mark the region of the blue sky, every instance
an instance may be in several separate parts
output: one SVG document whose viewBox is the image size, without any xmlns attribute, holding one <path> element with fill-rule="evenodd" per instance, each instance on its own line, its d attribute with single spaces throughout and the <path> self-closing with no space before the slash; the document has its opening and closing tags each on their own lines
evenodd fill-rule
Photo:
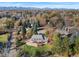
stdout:
<svg viewBox="0 0 79 59">
<path fill-rule="evenodd" d="M 72 8 L 79 9 L 79 2 L 0 2 L 0 7 L 12 7 L 10 6 L 15 7 L 31 7 L 44 8 L 48 7 L 49 8 Z"/>
</svg>

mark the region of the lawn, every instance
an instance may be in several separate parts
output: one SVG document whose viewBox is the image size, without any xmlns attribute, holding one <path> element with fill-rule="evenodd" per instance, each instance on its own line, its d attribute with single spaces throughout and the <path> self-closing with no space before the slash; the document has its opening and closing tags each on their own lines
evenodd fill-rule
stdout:
<svg viewBox="0 0 79 59">
<path fill-rule="evenodd" d="M 9 35 L 8 33 L 6 34 L 0 35 L 0 42 L 4 43 L 8 41 L 7 40 Z"/>
</svg>

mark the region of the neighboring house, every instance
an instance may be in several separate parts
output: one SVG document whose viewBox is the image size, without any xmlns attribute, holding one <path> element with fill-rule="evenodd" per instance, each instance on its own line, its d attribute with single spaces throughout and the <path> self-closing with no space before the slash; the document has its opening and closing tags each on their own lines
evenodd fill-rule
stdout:
<svg viewBox="0 0 79 59">
<path fill-rule="evenodd" d="M 64 27 L 66 28 L 62 30 L 58 30 L 57 28 L 56 32 L 61 34 L 61 36 L 62 40 L 65 36 L 68 36 L 70 40 L 70 44 L 73 44 L 75 41 L 75 39 L 78 35 L 79 37 L 79 29 L 78 31 L 76 27 Z"/>
<path fill-rule="evenodd" d="M 70 34 L 76 33 L 77 36 L 78 30 L 77 32 L 77 28 L 73 27 L 66 27 L 63 29 L 57 29 L 56 32 L 61 34 L 62 35 L 66 35 L 66 36 Z"/>
<path fill-rule="evenodd" d="M 68 28 L 70 29 L 69 32 L 71 35 L 69 38 L 70 40 L 70 44 L 73 44 L 75 41 L 75 39 L 78 35 L 79 37 L 79 30 L 75 27 L 70 27 L 72 28 Z"/>
<path fill-rule="evenodd" d="M 64 30 L 57 29 L 56 32 L 57 33 L 61 34 L 62 37 L 64 37 L 70 34 L 68 33 L 70 32 L 68 32 Z"/>
<path fill-rule="evenodd" d="M 39 35 L 34 35 L 31 37 L 31 41 L 35 43 L 42 43 L 46 44 L 48 42 L 48 38 L 41 34 Z"/>
</svg>

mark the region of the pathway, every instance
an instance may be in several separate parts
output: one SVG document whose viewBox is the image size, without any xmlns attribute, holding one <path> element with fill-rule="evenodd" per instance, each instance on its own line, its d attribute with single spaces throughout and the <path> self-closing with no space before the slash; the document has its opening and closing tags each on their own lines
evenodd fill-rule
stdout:
<svg viewBox="0 0 79 59">
<path fill-rule="evenodd" d="M 11 49 L 15 47 L 15 44 L 13 44 L 15 41 L 16 40 L 12 38 L 12 35 L 13 31 L 12 33 L 11 31 L 10 36 L 7 43 L 6 44 L 6 49 L 5 47 L 3 55 L 6 57 L 16 57 L 17 52 L 16 49 Z"/>
</svg>

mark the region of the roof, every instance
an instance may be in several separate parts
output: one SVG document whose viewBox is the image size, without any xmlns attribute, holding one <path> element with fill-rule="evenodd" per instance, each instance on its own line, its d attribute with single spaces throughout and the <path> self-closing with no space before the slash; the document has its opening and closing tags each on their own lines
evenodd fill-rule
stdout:
<svg viewBox="0 0 79 59">
<path fill-rule="evenodd" d="M 69 34 L 78 32 L 77 28 L 75 27 L 65 27 L 65 29 L 60 29 L 62 30 L 58 29 L 55 31 L 58 32 L 58 33 L 68 35 Z M 69 30 L 66 30 L 67 29 Z"/>
<path fill-rule="evenodd" d="M 47 41 L 48 39 L 43 35 L 34 35 L 30 38 L 34 41 Z"/>
<path fill-rule="evenodd" d="M 57 33 L 68 35 L 69 33 L 67 31 L 63 30 L 56 30 Z"/>
</svg>

